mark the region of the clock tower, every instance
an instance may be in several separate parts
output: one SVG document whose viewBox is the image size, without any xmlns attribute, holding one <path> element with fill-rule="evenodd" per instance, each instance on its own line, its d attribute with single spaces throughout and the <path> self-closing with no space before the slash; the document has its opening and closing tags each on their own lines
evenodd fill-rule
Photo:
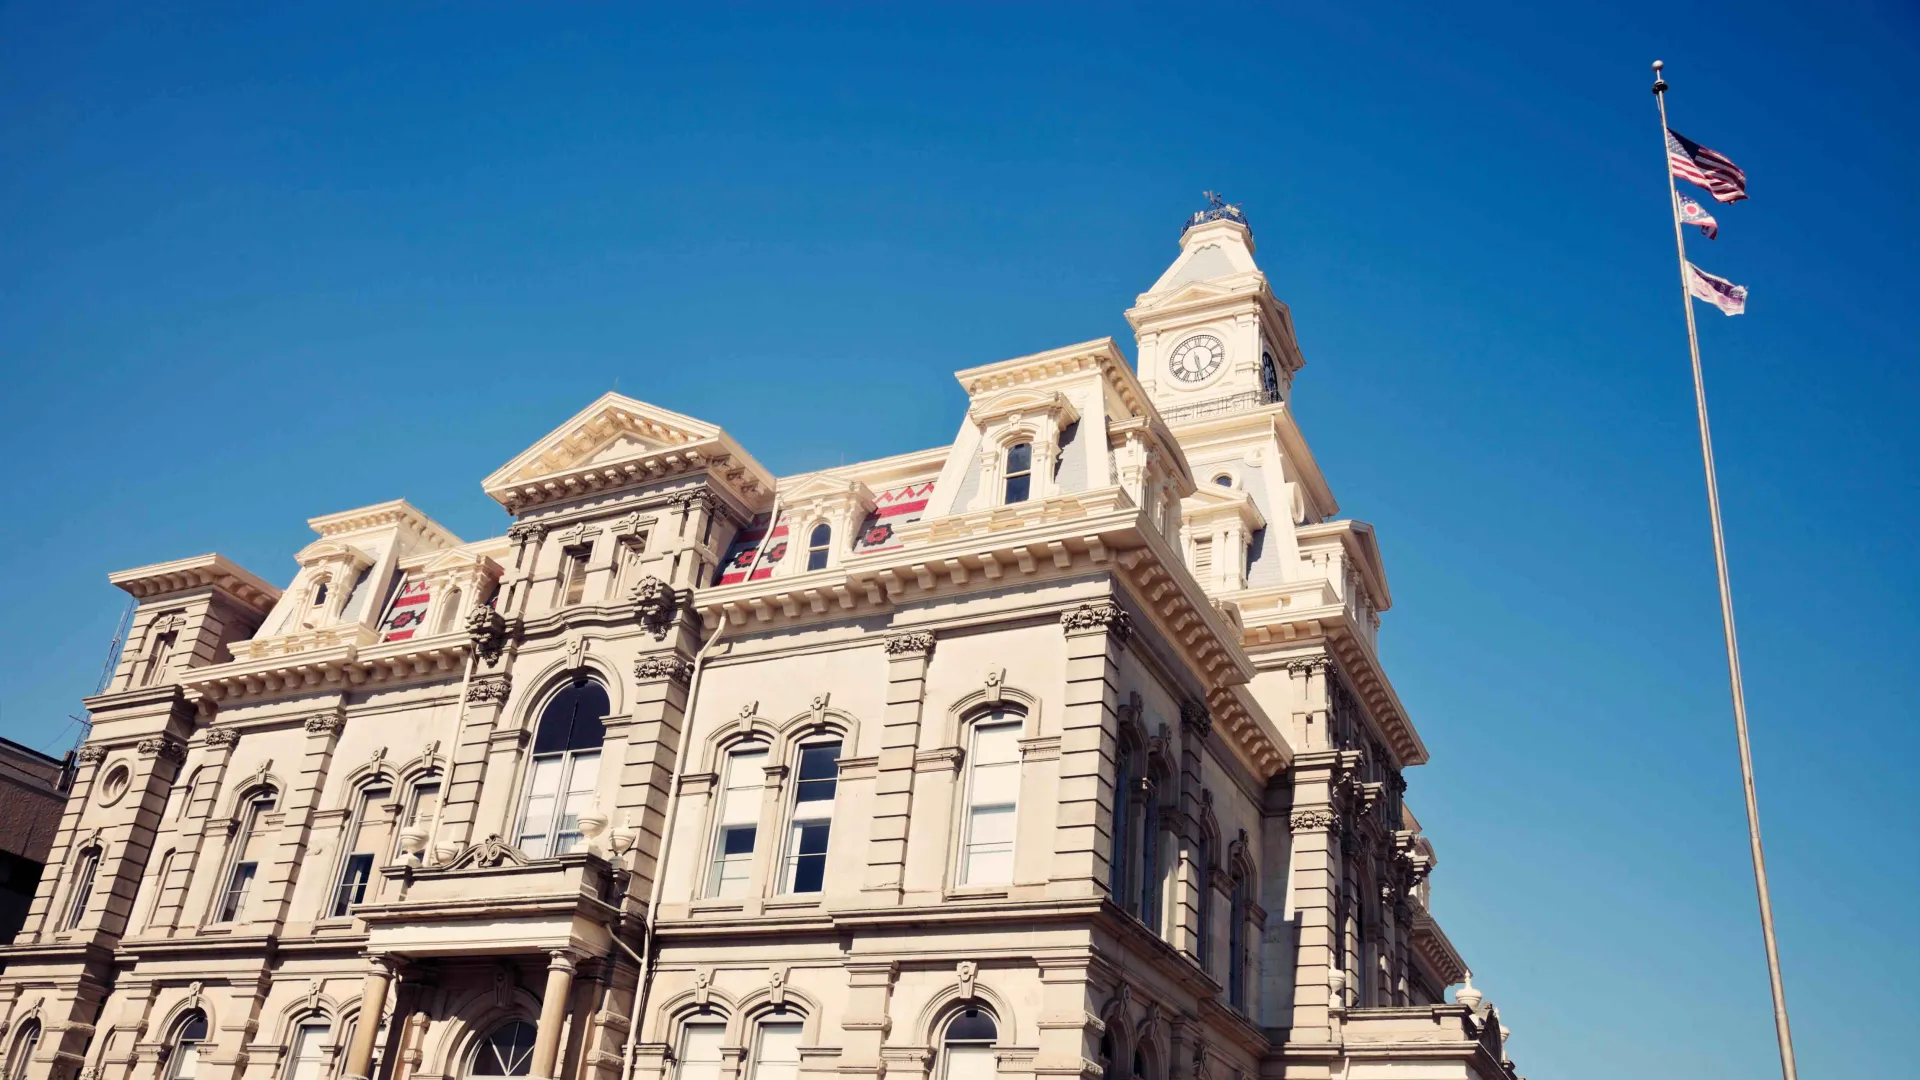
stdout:
<svg viewBox="0 0 1920 1080">
<path fill-rule="evenodd" d="M 1209 191 L 1209 208 L 1194 214 L 1182 229 L 1180 255 L 1125 314 L 1136 333 L 1139 377 L 1158 409 L 1170 420 L 1260 409 L 1284 402 L 1293 376 L 1304 362 L 1298 350 L 1288 309 L 1274 297 L 1266 278 L 1254 261 L 1254 241 L 1245 214 Z"/>
</svg>

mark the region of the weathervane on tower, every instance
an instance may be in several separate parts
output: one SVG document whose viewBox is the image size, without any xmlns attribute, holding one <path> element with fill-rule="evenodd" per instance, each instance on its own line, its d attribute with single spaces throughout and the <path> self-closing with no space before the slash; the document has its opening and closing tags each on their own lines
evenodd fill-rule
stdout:
<svg viewBox="0 0 1920 1080">
<path fill-rule="evenodd" d="M 1239 205 L 1226 203 L 1222 194 L 1208 189 L 1203 194 L 1209 204 L 1205 210 L 1195 212 L 1183 227 L 1182 234 L 1188 229 L 1214 220 L 1230 220 L 1251 228 L 1250 224 Z"/>
</svg>

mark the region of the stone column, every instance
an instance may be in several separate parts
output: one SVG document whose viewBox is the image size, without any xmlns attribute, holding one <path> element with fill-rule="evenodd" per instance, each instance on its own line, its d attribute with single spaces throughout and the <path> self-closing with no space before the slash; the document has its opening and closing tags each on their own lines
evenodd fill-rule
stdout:
<svg viewBox="0 0 1920 1080">
<path fill-rule="evenodd" d="M 865 880 L 863 886 L 864 899 L 874 904 L 898 905 L 905 887 L 905 871 L 919 738 L 925 691 L 925 678 L 935 640 L 932 633 L 923 631 L 891 635 L 884 640 L 888 683 L 881 744 L 878 756 Z"/>
<path fill-rule="evenodd" d="M 635 703 L 625 730 L 624 756 L 611 816 L 616 826 L 633 826 L 639 832 L 632 851 L 633 894 L 650 896 L 658 861 L 674 775 L 680 764 L 675 760 L 685 719 L 686 696 L 693 666 L 689 659 L 673 653 L 643 657 L 635 663 Z"/>
<path fill-rule="evenodd" d="M 358 1019 L 343 1071 L 346 1080 L 370 1080 L 373 1055 L 393 973 L 393 964 L 390 958 L 380 955 L 369 957 L 370 963 L 364 980 Z"/>
<path fill-rule="evenodd" d="M 529 1074 L 539 1080 L 554 1080 L 561 1030 L 570 1011 L 572 983 L 576 967 L 576 956 L 570 949 L 556 949 L 549 952 L 550 960 Z"/>
<path fill-rule="evenodd" d="M 889 1017 L 891 993 L 900 968 L 897 961 L 847 962 L 848 997 L 841 1027 L 843 1038 L 838 1070 L 844 1076 L 878 1077 L 883 1067 L 882 1048 L 890 1023 Z"/>
<path fill-rule="evenodd" d="M 1105 599 L 1082 604 L 1061 616 L 1067 651 L 1053 870 L 1047 893 L 1055 897 L 1103 896 L 1108 890 L 1110 842 L 1113 819 L 1115 762 L 1118 743 L 1118 658 L 1131 632 L 1131 616 L 1113 600 Z"/>
<path fill-rule="evenodd" d="M 1293 763 L 1295 787 L 1292 812 L 1287 819 L 1292 838 L 1291 870 L 1298 923 L 1291 1028 L 1295 1042 L 1327 1042 L 1331 1037 L 1328 1014 L 1331 974 L 1342 967 L 1339 937 L 1341 929 L 1336 923 L 1340 882 L 1336 833 L 1338 818 L 1331 804 L 1333 777 L 1339 755 L 1323 750 L 1296 756 Z"/>
</svg>

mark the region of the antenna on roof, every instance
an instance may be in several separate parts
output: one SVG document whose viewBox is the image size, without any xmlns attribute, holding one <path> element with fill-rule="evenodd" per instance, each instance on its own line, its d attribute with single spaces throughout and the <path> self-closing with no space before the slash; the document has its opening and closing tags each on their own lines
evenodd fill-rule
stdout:
<svg viewBox="0 0 1920 1080">
<path fill-rule="evenodd" d="M 106 656 L 93 694 L 98 695 L 106 690 L 117 667 L 137 604 L 137 599 L 130 597 L 114 635 L 107 649 Z"/>
</svg>

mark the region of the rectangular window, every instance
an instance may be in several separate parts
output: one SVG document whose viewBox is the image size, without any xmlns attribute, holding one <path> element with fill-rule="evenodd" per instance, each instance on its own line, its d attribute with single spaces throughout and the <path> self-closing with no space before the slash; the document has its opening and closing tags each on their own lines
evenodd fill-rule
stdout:
<svg viewBox="0 0 1920 1080">
<path fill-rule="evenodd" d="M 562 555 L 562 569 L 563 589 L 562 604 L 568 606 L 580 603 L 584 595 L 587 575 L 587 566 L 591 548 L 583 546 L 566 549 Z"/>
<path fill-rule="evenodd" d="M 1212 538 L 1198 538 L 1193 541 L 1193 574 L 1204 588 L 1212 584 L 1213 558 Z"/>
<path fill-rule="evenodd" d="M 974 728 L 968 766 L 967 811 L 959 882 L 968 885 L 1010 884 L 1012 875 L 1020 769 L 1018 740 L 1022 725 L 1017 721 L 979 724 Z"/>
<path fill-rule="evenodd" d="M 226 923 L 235 921 L 243 909 L 252 882 L 257 872 L 258 864 L 253 861 L 244 861 L 235 865 L 227 887 L 222 896 L 215 922 Z"/>
<path fill-rule="evenodd" d="M 351 908 L 367 900 L 377 855 L 389 852 L 392 846 L 391 828 L 383 805 L 391 800 L 391 788 L 380 787 L 364 790 L 343 836 L 341 870 L 328 916 L 338 918 L 347 916 Z"/>
<path fill-rule="evenodd" d="M 719 1080 L 723 1062 L 722 1050 L 725 1028 L 723 1024 L 690 1023 L 683 1028 L 674 1080 Z"/>
<path fill-rule="evenodd" d="M 832 821 L 841 743 L 835 742 L 802 747 L 789 839 L 785 888 L 789 893 L 817 893 L 823 889 L 826 856 Z"/>
<path fill-rule="evenodd" d="M 296 1032 L 289 1066 L 286 1075 L 288 1080 L 324 1080 L 329 1064 L 324 1048 L 331 1030 L 330 1024 L 325 1020 L 317 1019 L 301 1023 Z"/>
<path fill-rule="evenodd" d="M 800 1043 L 802 1028 L 801 1023 L 763 1023 L 758 1027 L 757 1042 L 746 1080 L 798 1080 L 800 1061 Z"/>
<path fill-rule="evenodd" d="M 85 917 L 99 863 L 99 851 L 95 850 L 89 852 L 84 856 L 75 878 L 66 926 L 70 930 L 77 928 Z"/>
<path fill-rule="evenodd" d="M 942 1055 L 945 1059 L 944 1080 L 994 1080 L 997 1075 L 997 1051 L 992 1045 L 972 1044 L 950 1044 L 943 1049 Z"/>
<path fill-rule="evenodd" d="M 561 811 L 558 827 L 555 833 L 551 855 L 556 856 L 570 853 L 584 845 L 584 837 L 579 827 L 579 815 L 594 802 L 598 781 L 599 752 L 575 752 L 570 756 L 571 762 L 560 807 Z"/>
<path fill-rule="evenodd" d="M 1006 454 L 1006 473 L 1003 503 L 1012 504 L 1027 500 L 1030 496 L 1032 447 L 1030 443 L 1019 443 L 1010 447 Z"/>
<path fill-rule="evenodd" d="M 728 758 L 717 819 L 717 832 L 707 895 L 724 898 L 740 897 L 747 895 L 751 865 L 762 801 L 768 752 L 764 747 L 733 752 Z"/>
<path fill-rule="evenodd" d="M 528 780 L 529 787 L 522 827 L 517 844 L 530 858 L 541 859 L 567 854 L 580 847 L 584 839 L 578 827 L 579 815 L 594 801 L 601 753 L 594 751 L 553 754 L 536 758 Z"/>
</svg>

